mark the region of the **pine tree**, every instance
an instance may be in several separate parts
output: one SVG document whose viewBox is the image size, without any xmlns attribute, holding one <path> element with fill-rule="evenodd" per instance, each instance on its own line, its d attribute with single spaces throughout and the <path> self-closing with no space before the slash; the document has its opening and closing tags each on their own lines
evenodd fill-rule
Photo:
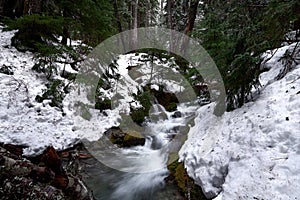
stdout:
<svg viewBox="0 0 300 200">
<path fill-rule="evenodd" d="M 241 106 L 248 100 L 253 87 L 257 88 L 260 86 L 258 77 L 260 73 L 262 59 L 261 54 L 269 49 L 274 49 L 280 45 L 284 36 L 289 30 L 290 22 L 299 19 L 299 1 L 284 1 L 274 0 L 270 1 L 262 0 L 249 0 L 245 1 L 241 0 L 224 1 L 216 0 L 211 1 L 207 0 L 202 3 L 203 16 L 204 18 L 200 26 L 198 25 L 196 34 L 202 41 L 204 46 L 213 58 L 222 74 L 225 84 L 227 95 L 228 111 Z"/>
</svg>

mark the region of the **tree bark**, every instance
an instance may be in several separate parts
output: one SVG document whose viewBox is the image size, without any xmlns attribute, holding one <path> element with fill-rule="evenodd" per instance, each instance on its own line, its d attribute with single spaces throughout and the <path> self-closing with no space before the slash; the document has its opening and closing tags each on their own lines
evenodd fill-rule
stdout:
<svg viewBox="0 0 300 200">
<path fill-rule="evenodd" d="M 115 15 L 117 26 L 119 33 L 123 32 L 123 30 L 121 20 L 120 14 L 118 8 L 118 4 L 117 0 L 113 0 L 114 15 Z M 121 42 L 124 49 L 125 47 L 125 46 L 123 34 L 121 34 Z"/>
<path fill-rule="evenodd" d="M 188 34 L 193 30 L 197 14 L 197 11 L 199 3 L 200 0 L 192 0 L 190 5 L 189 8 L 188 13 L 188 17 L 186 25 L 184 32 L 186 34 Z"/>
<path fill-rule="evenodd" d="M 131 47 L 132 49 L 136 49 L 137 48 L 138 32 L 137 30 L 138 26 L 138 2 L 140 1 L 136 0 L 132 0 L 132 13 L 133 19 L 132 26 L 133 24 L 132 30 L 133 28 L 133 33 L 131 37 Z"/>
<path fill-rule="evenodd" d="M 192 0 L 190 3 L 190 5 L 188 11 L 188 17 L 186 25 L 184 30 L 184 34 L 189 35 L 192 31 L 194 27 L 196 18 L 197 17 L 197 13 L 199 2 L 201 0 Z M 182 53 L 185 53 L 188 43 L 188 38 L 184 38 L 181 43 L 181 47 L 180 48 Z"/>
</svg>

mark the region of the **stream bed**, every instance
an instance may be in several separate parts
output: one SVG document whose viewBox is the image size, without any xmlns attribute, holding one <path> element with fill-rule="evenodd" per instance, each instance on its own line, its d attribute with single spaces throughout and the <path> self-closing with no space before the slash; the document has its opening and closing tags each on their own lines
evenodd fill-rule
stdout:
<svg viewBox="0 0 300 200">
<path fill-rule="evenodd" d="M 81 173 L 86 184 L 93 193 L 94 197 L 99 200 L 152 200 L 156 199 L 165 200 L 177 200 L 184 199 L 180 194 L 175 184 L 169 184 L 166 180 L 170 173 L 167 168 L 167 165 L 177 160 L 177 153 L 181 146 L 179 140 L 186 139 L 190 124 L 190 122 L 193 122 L 195 110 L 198 106 L 188 106 L 184 104 L 179 105 L 177 111 L 171 112 L 167 112 L 160 104 L 154 104 L 150 114 L 151 118 L 145 125 L 145 132 L 142 133 L 146 140 L 144 146 L 136 146 L 128 148 L 118 148 L 118 154 L 111 153 L 111 149 L 107 149 L 106 156 L 112 156 L 106 159 L 110 162 L 102 162 L 96 159 L 95 156 L 84 160 L 84 168 Z M 176 155 L 172 160 L 169 155 Z M 103 154 L 103 147 L 100 153 Z M 177 135 L 181 135 L 178 140 Z"/>
</svg>

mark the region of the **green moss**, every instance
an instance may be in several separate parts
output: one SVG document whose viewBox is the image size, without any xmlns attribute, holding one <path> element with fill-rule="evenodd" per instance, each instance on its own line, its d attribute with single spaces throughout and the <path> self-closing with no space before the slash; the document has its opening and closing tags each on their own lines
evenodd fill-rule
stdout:
<svg viewBox="0 0 300 200">
<path fill-rule="evenodd" d="M 149 114 L 146 110 L 147 109 L 141 108 L 139 109 L 133 109 L 132 108 L 131 113 L 130 115 L 132 120 L 136 123 L 140 125 L 144 122 L 146 116 L 150 115 Z"/>
<path fill-rule="evenodd" d="M 168 168 L 171 174 L 170 176 L 175 180 L 175 183 L 178 188 L 179 192 L 186 197 L 189 196 L 191 200 L 207 200 L 202 191 L 201 187 L 195 184 L 193 179 L 192 179 L 188 176 L 183 163 L 181 162 L 176 161 L 169 165 Z"/>
<path fill-rule="evenodd" d="M 170 103 L 166 105 L 165 109 L 170 112 L 178 110 L 177 109 L 177 104 L 174 102 L 170 102 Z"/>
<path fill-rule="evenodd" d="M 111 107 L 112 101 L 109 99 L 106 98 L 103 100 L 98 99 L 96 100 L 95 109 L 97 109 L 101 111 L 109 109 L 111 109 Z"/>
<path fill-rule="evenodd" d="M 145 137 L 144 139 L 139 132 L 131 131 L 127 133 L 122 131 L 119 127 L 114 127 L 110 129 L 105 133 L 108 137 L 111 142 L 119 147 L 128 147 L 140 145 L 144 145 L 145 141 Z"/>
<path fill-rule="evenodd" d="M 122 146 L 123 140 L 123 138 L 121 137 L 116 137 L 112 136 L 109 138 L 110 140 L 113 144 L 117 144 L 118 146 Z"/>
</svg>

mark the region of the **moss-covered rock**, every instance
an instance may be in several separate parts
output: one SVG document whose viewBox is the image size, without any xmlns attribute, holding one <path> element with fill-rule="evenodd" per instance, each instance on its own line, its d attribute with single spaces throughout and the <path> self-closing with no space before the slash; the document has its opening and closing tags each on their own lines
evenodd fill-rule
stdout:
<svg viewBox="0 0 300 200">
<path fill-rule="evenodd" d="M 145 138 L 142 137 L 140 133 L 134 132 L 124 132 L 118 127 L 113 127 L 111 128 L 105 132 L 105 134 L 109 139 L 112 143 L 117 145 L 120 147 L 129 147 L 133 146 L 144 145 L 145 143 Z"/>
<path fill-rule="evenodd" d="M 188 176 L 185 167 L 184 169 L 184 164 L 181 162 L 176 161 L 169 165 L 168 168 L 170 172 L 170 174 L 167 179 L 167 183 L 170 184 L 175 184 L 178 188 L 179 192 L 187 199 L 192 200 L 208 200 L 204 195 L 200 186 L 196 185 L 193 179 L 192 179 Z"/>
<path fill-rule="evenodd" d="M 130 115 L 132 120 L 136 123 L 140 125 L 142 125 L 145 120 L 145 117 L 149 115 L 149 109 L 148 111 L 144 108 L 139 108 L 137 109 L 131 109 Z"/>
</svg>

